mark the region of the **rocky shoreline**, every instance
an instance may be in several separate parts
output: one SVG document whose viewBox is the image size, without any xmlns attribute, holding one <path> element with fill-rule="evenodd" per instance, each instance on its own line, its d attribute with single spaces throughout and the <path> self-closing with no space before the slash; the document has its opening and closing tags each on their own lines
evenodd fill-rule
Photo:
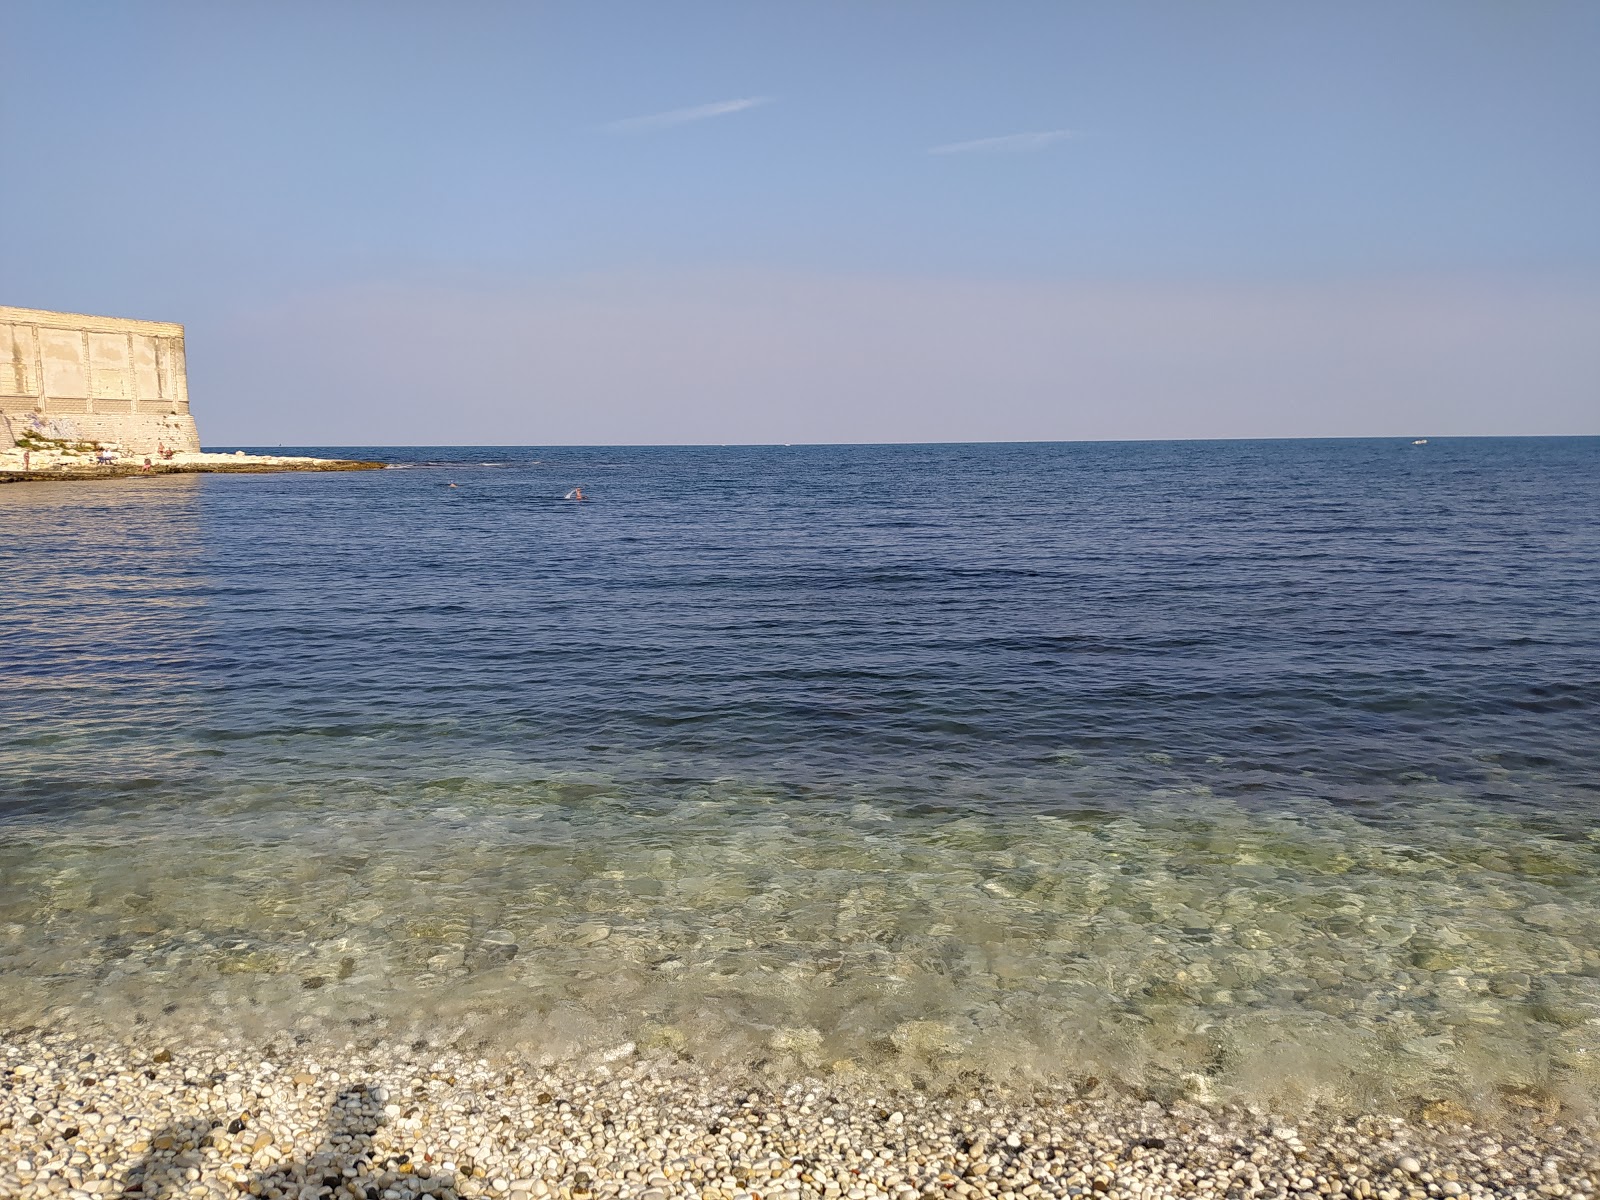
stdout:
<svg viewBox="0 0 1600 1200">
<path fill-rule="evenodd" d="M 103 465 L 90 459 L 54 461 L 22 468 L 20 462 L 0 461 L 0 483 L 79 481 L 178 474 L 312 472 L 383 469 L 388 464 L 372 461 L 323 459 L 306 457 L 209 454 L 183 454 L 169 460 L 158 460 L 145 467 L 142 460 L 129 459 Z M 8 459 L 19 457 L 13 453 Z"/>
<path fill-rule="evenodd" d="M 323 1051 L 233 1043 L 129 1046 L 53 1032 L 0 1036 L 0 1197 L 261 1197 L 306 1200 L 404 1200 L 419 1196 L 498 1200 L 665 1200 L 669 1197 L 733 1200 L 1097 1197 L 1118 1198 L 1342 1196 L 1397 1200 L 1442 1196 L 1589 1196 L 1600 1186 L 1600 1147 L 1593 1124 L 1546 1108 L 1509 1108 L 1493 1121 L 1473 1126 L 1461 1112 L 1291 1120 L 1255 1109 L 1160 1103 L 1085 1080 L 1074 1088 L 1014 1090 L 975 1085 L 934 1092 L 895 1090 L 861 1075 L 781 1080 L 755 1067 L 737 1073 L 638 1055 L 630 1044 L 586 1064 L 555 1066 L 425 1045 Z"/>
</svg>

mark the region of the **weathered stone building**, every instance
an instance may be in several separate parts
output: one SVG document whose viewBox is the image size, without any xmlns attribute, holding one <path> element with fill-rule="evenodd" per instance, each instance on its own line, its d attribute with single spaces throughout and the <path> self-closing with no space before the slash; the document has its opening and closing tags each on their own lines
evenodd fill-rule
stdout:
<svg viewBox="0 0 1600 1200">
<path fill-rule="evenodd" d="M 180 451 L 199 451 L 199 441 L 188 400 L 183 327 L 179 324 L 64 313 L 0 306 L 0 449 L 11 447 L 24 432 L 115 445 L 127 454 L 149 454 L 161 446 Z"/>
</svg>

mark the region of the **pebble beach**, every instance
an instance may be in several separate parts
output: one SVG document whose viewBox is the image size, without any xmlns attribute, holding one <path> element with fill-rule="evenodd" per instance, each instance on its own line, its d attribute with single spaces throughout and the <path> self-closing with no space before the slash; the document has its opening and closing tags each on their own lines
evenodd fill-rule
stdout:
<svg viewBox="0 0 1600 1200">
<path fill-rule="evenodd" d="M 1559 1111 L 1514 1105 L 1482 1125 L 1446 1105 L 1411 1115 L 1294 1119 L 1252 1108 L 1167 1104 L 1114 1090 L 1094 1079 L 1044 1090 L 956 1086 L 936 1092 L 890 1089 L 858 1076 L 785 1080 L 754 1070 L 713 1074 L 696 1065 L 640 1055 L 627 1044 L 582 1065 L 543 1065 L 415 1044 L 319 1053 L 232 1044 L 134 1047 L 35 1032 L 0 1040 L 0 1195 L 7 1197 L 260 1197 L 300 1200 L 400 1200 L 421 1196 L 525 1200 L 602 1198 L 736 1200 L 1094 1197 L 1119 1198 L 1341 1196 L 1397 1200 L 1441 1196 L 1585 1196 L 1600 1184 L 1600 1146 L 1593 1123 Z"/>
</svg>

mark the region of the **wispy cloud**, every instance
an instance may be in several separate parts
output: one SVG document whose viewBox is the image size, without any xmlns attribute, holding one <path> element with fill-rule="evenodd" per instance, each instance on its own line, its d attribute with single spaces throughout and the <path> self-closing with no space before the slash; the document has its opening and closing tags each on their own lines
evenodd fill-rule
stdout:
<svg viewBox="0 0 1600 1200">
<path fill-rule="evenodd" d="M 934 154 L 985 153 L 1006 153 L 1029 152 L 1043 149 L 1057 142 L 1079 136 L 1075 130 L 1062 130 L 1026 132 L 953 143 L 931 147 L 927 153 Z"/>
<path fill-rule="evenodd" d="M 605 127 L 614 132 L 641 132 L 689 123 L 732 114 L 771 103 L 772 97 L 749 97 L 723 101 L 619 120 L 611 123 Z"/>
</svg>

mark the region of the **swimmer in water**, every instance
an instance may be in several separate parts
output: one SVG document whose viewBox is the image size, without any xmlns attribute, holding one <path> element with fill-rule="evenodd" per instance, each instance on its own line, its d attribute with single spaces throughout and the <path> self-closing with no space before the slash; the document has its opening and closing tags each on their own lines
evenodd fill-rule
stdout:
<svg viewBox="0 0 1600 1200">
<path fill-rule="evenodd" d="M 566 494 L 564 498 L 578 502 L 582 502 L 585 498 L 580 487 L 576 487 Z"/>
</svg>

